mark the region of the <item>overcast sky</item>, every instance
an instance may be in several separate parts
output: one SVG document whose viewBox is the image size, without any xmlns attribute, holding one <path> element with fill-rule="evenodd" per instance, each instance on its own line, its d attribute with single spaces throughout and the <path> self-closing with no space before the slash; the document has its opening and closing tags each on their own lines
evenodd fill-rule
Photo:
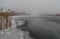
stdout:
<svg viewBox="0 0 60 39">
<path fill-rule="evenodd" d="M 18 12 L 23 11 L 29 13 L 31 13 L 33 15 L 46 14 L 54 14 L 52 13 L 56 14 L 54 13 L 60 13 L 60 0 L 0 0 L 0 7 L 3 6 L 4 7 L 4 11 L 5 11 L 9 8 L 12 10 L 16 11 L 20 11 Z"/>
</svg>

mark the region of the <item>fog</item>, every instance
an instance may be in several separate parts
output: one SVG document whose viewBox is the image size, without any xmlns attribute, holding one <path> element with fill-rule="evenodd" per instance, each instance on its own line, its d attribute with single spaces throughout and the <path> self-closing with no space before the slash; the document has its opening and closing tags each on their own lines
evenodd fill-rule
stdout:
<svg viewBox="0 0 60 39">
<path fill-rule="evenodd" d="M 32 15 L 36 15 L 47 14 L 51 14 L 60 13 L 60 0 L 0 0 L 0 7 L 3 6 L 4 7 L 4 11 L 6 11 L 8 8 L 12 10 L 20 12 L 24 12 L 28 13 Z"/>
</svg>

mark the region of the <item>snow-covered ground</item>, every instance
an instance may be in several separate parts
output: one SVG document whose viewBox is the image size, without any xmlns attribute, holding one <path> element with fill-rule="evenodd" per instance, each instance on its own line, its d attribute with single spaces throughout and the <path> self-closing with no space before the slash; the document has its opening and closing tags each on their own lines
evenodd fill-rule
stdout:
<svg viewBox="0 0 60 39">
<path fill-rule="evenodd" d="M 24 38 L 28 39 L 28 38 L 31 38 L 29 36 L 27 36 L 27 33 L 25 33 L 24 31 L 21 31 L 20 29 L 16 28 L 16 24 L 14 19 L 12 19 L 12 27 L 4 30 L 3 30 L 3 32 L 2 31 L 0 31 L 1 33 L 0 33 L 0 39 L 24 39 Z M 26 36 L 24 34 L 26 34 Z M 25 36 L 25 37 L 24 36 Z"/>
</svg>

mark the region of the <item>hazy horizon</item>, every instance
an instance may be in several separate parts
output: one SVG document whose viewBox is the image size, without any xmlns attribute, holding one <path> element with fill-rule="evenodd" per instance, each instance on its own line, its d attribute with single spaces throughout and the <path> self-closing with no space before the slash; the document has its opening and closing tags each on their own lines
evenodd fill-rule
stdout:
<svg viewBox="0 0 60 39">
<path fill-rule="evenodd" d="M 60 13 L 60 0 L 0 0 L 0 7 L 3 6 L 4 7 L 4 11 L 8 11 L 6 10 L 9 9 L 16 11 L 21 12 L 31 13 L 32 15 L 36 15 L 47 14 L 51 14 Z"/>
</svg>

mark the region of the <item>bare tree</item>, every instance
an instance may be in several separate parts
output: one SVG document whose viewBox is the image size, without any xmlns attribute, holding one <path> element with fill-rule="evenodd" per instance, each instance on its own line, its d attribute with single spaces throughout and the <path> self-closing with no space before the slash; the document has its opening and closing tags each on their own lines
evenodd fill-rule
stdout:
<svg viewBox="0 0 60 39">
<path fill-rule="evenodd" d="M 3 7 L 1 7 L 0 12 L 2 12 L 3 11 Z"/>
</svg>

